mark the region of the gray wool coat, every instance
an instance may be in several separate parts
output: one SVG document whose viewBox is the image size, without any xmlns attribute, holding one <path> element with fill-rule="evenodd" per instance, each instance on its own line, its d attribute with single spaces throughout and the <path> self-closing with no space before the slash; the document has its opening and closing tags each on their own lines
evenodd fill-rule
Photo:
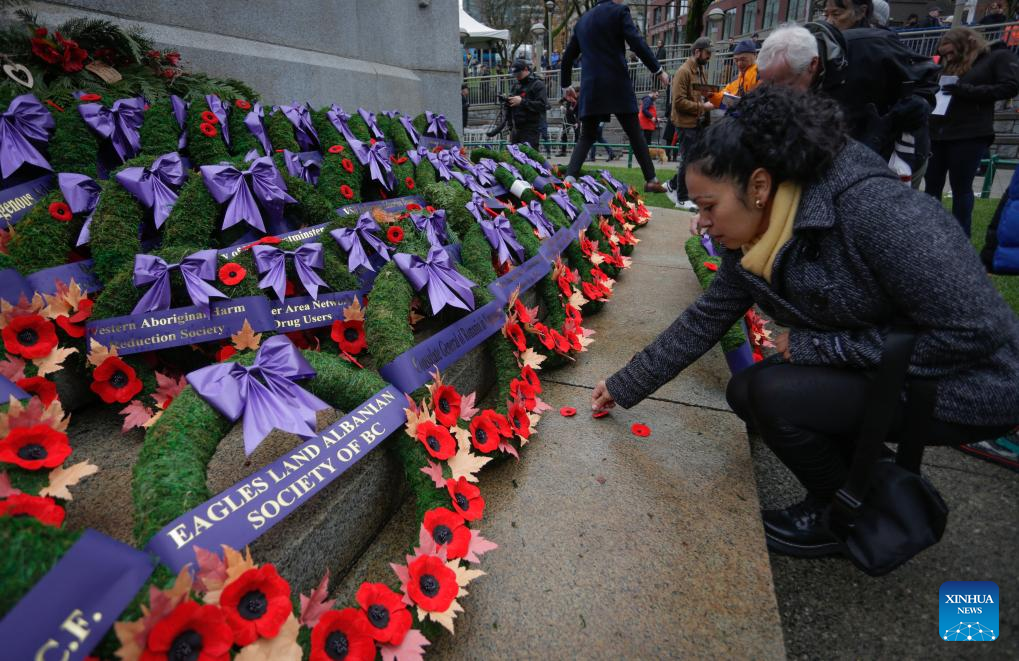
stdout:
<svg viewBox="0 0 1019 661">
<path fill-rule="evenodd" d="M 717 275 L 709 289 L 653 341 L 606 381 L 609 393 L 625 409 L 643 400 L 706 352 L 755 303 L 777 323 L 790 329 L 790 363 L 871 370 L 880 364 L 883 338 L 895 318 L 908 320 L 919 336 L 908 371 L 911 378 L 937 379 L 935 419 L 968 425 L 1007 425 L 1019 422 L 1019 320 L 996 291 L 956 220 L 935 199 L 900 183 L 876 153 L 851 140 L 820 179 L 804 188 L 791 240 L 780 250 L 774 263 L 772 285 L 741 267 L 739 251 L 725 251 Z"/>
</svg>

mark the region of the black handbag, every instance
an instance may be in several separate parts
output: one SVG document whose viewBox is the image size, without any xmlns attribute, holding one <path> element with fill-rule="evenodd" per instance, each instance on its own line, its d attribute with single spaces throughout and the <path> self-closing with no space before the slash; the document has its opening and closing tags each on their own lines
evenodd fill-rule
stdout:
<svg viewBox="0 0 1019 661">
<path fill-rule="evenodd" d="M 836 494 L 826 516 L 827 527 L 843 544 L 843 552 L 859 569 L 872 576 L 887 574 L 926 548 L 940 541 L 946 525 L 948 508 L 938 492 L 920 473 L 923 450 L 935 399 L 935 383 L 920 380 L 910 381 L 905 437 L 900 439 L 896 461 L 882 457 L 883 444 L 888 435 L 905 381 L 906 371 L 915 341 L 915 334 L 894 329 L 886 336 L 881 365 L 869 396 L 867 412 L 859 433 L 847 482 Z"/>
</svg>

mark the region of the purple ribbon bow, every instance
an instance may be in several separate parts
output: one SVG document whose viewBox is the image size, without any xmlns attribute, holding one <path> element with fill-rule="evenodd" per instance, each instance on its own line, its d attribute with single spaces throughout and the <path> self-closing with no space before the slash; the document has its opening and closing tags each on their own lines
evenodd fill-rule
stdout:
<svg viewBox="0 0 1019 661">
<path fill-rule="evenodd" d="M 452 176 L 451 168 L 453 164 L 445 151 L 438 152 L 438 153 L 430 151 L 426 153 L 427 158 L 436 170 L 441 180 L 446 181 L 450 180 Z"/>
<path fill-rule="evenodd" d="M 430 111 L 426 111 L 427 133 L 438 138 L 446 139 L 448 134 L 447 120 L 445 115 L 433 113 Z"/>
<path fill-rule="evenodd" d="M 314 270 L 324 267 L 324 253 L 322 243 L 315 242 L 304 244 L 292 251 L 282 250 L 274 246 L 264 245 L 257 245 L 252 248 L 256 268 L 263 277 L 259 284 L 261 288 L 272 288 L 280 300 L 284 300 L 286 287 L 286 256 L 292 256 L 296 273 L 299 279 L 313 299 L 317 299 L 319 288 L 329 288 Z"/>
<path fill-rule="evenodd" d="M 170 101 L 174 115 L 180 129 L 178 144 L 178 150 L 183 150 L 186 146 L 187 142 L 186 129 L 186 125 L 187 113 L 190 103 L 186 102 L 180 97 L 176 95 L 170 95 Z"/>
<path fill-rule="evenodd" d="M 603 179 L 608 183 L 614 187 L 617 192 L 624 192 L 628 189 L 626 186 L 616 179 L 614 177 L 608 170 L 601 170 L 599 173 Z"/>
<path fill-rule="evenodd" d="M 433 315 L 437 314 L 447 305 L 469 311 L 474 308 L 474 298 L 471 288 L 476 285 L 457 271 L 449 255 L 443 248 L 432 246 L 426 259 L 407 253 L 399 253 L 393 256 L 393 260 L 416 291 L 426 288 Z"/>
<path fill-rule="evenodd" d="M 88 176 L 74 173 L 58 173 L 57 178 L 60 191 L 73 214 L 88 213 L 87 217 L 78 238 L 76 246 L 82 246 L 90 241 L 90 227 L 92 220 L 92 216 L 97 205 L 101 191 L 100 185 Z"/>
<path fill-rule="evenodd" d="M 285 335 L 276 335 L 264 341 L 258 351 L 253 365 L 249 367 L 233 362 L 214 364 L 189 373 L 186 379 L 197 393 L 222 415 L 234 423 L 243 416 L 244 447 L 246 455 L 250 455 L 274 428 L 306 437 L 314 436 L 316 429 L 316 412 L 330 406 L 299 386 L 294 381 L 315 376 L 315 371 Z"/>
<path fill-rule="evenodd" d="M 160 228 L 170 214 L 178 198 L 177 190 L 186 181 L 187 177 L 181 158 L 177 152 L 170 152 L 159 157 L 148 167 L 136 167 L 126 168 L 115 175 L 116 180 L 148 209 L 152 209 L 155 227 Z"/>
<path fill-rule="evenodd" d="M 422 146 L 417 146 L 417 147 L 406 152 L 406 155 L 415 166 L 419 165 L 424 158 L 426 158 L 429 151 Z"/>
<path fill-rule="evenodd" d="M 152 287 L 145 293 L 134 308 L 131 314 L 140 314 L 169 309 L 171 301 L 170 271 L 180 269 L 189 296 L 194 304 L 209 312 L 210 298 L 230 298 L 207 283 L 216 278 L 217 253 L 215 249 L 208 249 L 194 253 L 176 264 L 169 264 L 161 257 L 143 254 L 135 256 L 134 273 L 133 281 L 136 288 L 152 283 Z"/>
<path fill-rule="evenodd" d="M 86 124 L 100 136 L 109 140 L 121 162 L 128 160 L 138 154 L 141 149 L 139 129 L 143 121 L 144 100 L 140 98 L 118 99 L 109 109 L 98 103 L 85 103 L 78 106 L 79 112 Z"/>
<path fill-rule="evenodd" d="M 288 150 L 284 150 L 283 155 L 286 167 L 290 176 L 301 179 L 314 185 L 317 184 L 320 172 L 320 163 L 313 158 L 302 158 L 301 155 L 293 153 Z"/>
<path fill-rule="evenodd" d="M 393 191 L 395 184 L 395 178 L 389 158 L 388 144 L 380 140 L 373 143 L 352 142 L 351 146 L 359 161 L 364 165 L 368 166 L 371 179 L 378 182 L 388 190 Z"/>
<path fill-rule="evenodd" d="M 494 185 L 496 181 L 494 177 L 494 173 L 497 166 L 494 160 L 487 158 L 483 158 L 475 165 L 473 170 L 475 175 L 481 184 L 488 186 Z"/>
<path fill-rule="evenodd" d="M 380 113 L 391 119 L 394 119 L 398 117 L 400 113 L 396 110 L 385 110 Z"/>
<path fill-rule="evenodd" d="M 380 227 L 369 213 L 364 213 L 359 218 L 354 228 L 341 228 L 330 231 L 331 235 L 348 255 L 348 271 L 353 272 L 360 266 L 375 272 L 375 268 L 371 261 L 366 245 L 370 248 L 385 261 L 390 261 L 391 257 L 389 249 L 383 240 L 379 237 Z"/>
<path fill-rule="evenodd" d="M 349 127 L 350 114 L 345 112 L 342 107 L 333 104 L 327 112 L 327 117 L 333 125 L 343 136 L 352 146 L 357 141 Z"/>
<path fill-rule="evenodd" d="M 245 116 L 244 123 L 252 135 L 256 137 L 263 149 L 264 155 L 270 156 L 274 153 L 263 121 L 264 115 L 264 110 L 260 102 L 254 103 L 251 111 Z"/>
<path fill-rule="evenodd" d="M 407 132 L 413 144 L 417 146 L 420 140 L 420 136 L 414 126 L 412 122 L 408 117 L 402 115 L 398 118 L 401 124 Z"/>
<path fill-rule="evenodd" d="M 299 104 L 295 102 L 291 105 L 283 106 L 279 108 L 294 127 L 297 141 L 302 151 L 321 150 L 319 139 L 311 119 L 310 110 L 307 104 Z"/>
<path fill-rule="evenodd" d="M 551 173 L 543 165 L 530 157 L 520 149 L 517 145 L 512 144 L 507 145 L 507 149 L 512 156 L 519 162 L 533 168 L 543 175 L 547 176 Z"/>
<path fill-rule="evenodd" d="M 519 263 L 523 261 L 525 253 L 523 247 L 517 242 L 514 231 L 509 220 L 502 213 L 490 220 L 483 220 L 479 223 L 484 234 L 489 243 L 497 252 L 497 259 L 500 264 L 508 262 Z"/>
<path fill-rule="evenodd" d="M 55 124 L 51 115 L 32 93 L 15 97 L 0 117 L 0 174 L 6 179 L 25 163 L 31 164 L 49 170 L 53 169 L 36 146 L 46 143 Z"/>
<path fill-rule="evenodd" d="M 223 231 L 242 221 L 265 233 L 266 228 L 261 209 L 265 210 L 271 220 L 281 220 L 285 203 L 297 202 L 287 192 L 286 187 L 271 157 L 263 156 L 253 160 L 250 168 L 242 171 L 230 164 L 200 166 L 204 182 L 212 197 L 220 204 L 228 202 L 222 226 Z"/>
<path fill-rule="evenodd" d="M 470 201 L 466 203 L 465 207 L 472 215 L 476 221 L 480 222 L 487 218 L 488 214 L 485 210 L 486 200 L 477 193 L 473 193 Z"/>
<path fill-rule="evenodd" d="M 384 135 L 378 126 L 376 121 L 375 114 L 359 107 L 357 111 L 365 122 L 369 130 L 372 137 L 380 141 L 384 139 Z"/>
<path fill-rule="evenodd" d="M 593 189 L 581 181 L 574 182 L 574 187 L 582 193 L 586 203 L 593 204 L 597 202 L 599 198 Z"/>
<path fill-rule="evenodd" d="M 507 162 L 500 162 L 498 166 L 506 170 L 512 174 L 517 180 L 522 180 L 526 181 L 523 176 L 517 168 L 513 165 Z"/>
<path fill-rule="evenodd" d="M 543 239 L 551 237 L 555 231 L 553 225 L 545 216 L 540 202 L 532 200 L 525 206 L 521 206 L 517 211 L 522 216 L 537 230 L 539 239 Z"/>
<path fill-rule="evenodd" d="M 593 176 L 589 175 L 585 175 L 581 177 L 580 176 L 579 181 L 583 183 L 596 193 L 600 193 L 606 190 L 605 186 L 596 180 Z"/>
<path fill-rule="evenodd" d="M 490 192 L 480 184 L 470 173 L 450 172 L 452 178 L 476 194 L 487 196 Z"/>
<path fill-rule="evenodd" d="M 205 97 L 209 110 L 214 113 L 219 121 L 222 133 L 225 143 L 229 146 L 231 143 L 228 127 L 228 117 L 230 110 L 229 106 L 223 103 L 219 97 L 210 93 Z"/>
<path fill-rule="evenodd" d="M 429 213 L 412 214 L 411 219 L 417 229 L 426 233 L 427 238 L 431 246 L 439 247 L 448 243 L 448 239 L 445 210 L 436 210 L 435 212 Z"/>
<path fill-rule="evenodd" d="M 570 220 L 574 220 L 578 213 L 577 207 L 573 204 L 565 190 L 560 190 L 548 196 L 559 205 L 562 210 L 566 213 Z"/>
</svg>

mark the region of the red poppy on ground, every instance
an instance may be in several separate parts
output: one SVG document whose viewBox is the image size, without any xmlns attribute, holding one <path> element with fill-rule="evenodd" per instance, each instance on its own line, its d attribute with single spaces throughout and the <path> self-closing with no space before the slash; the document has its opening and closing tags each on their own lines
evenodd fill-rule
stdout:
<svg viewBox="0 0 1019 661">
<path fill-rule="evenodd" d="M 335 144 L 337 145 L 332 145 L 328 148 L 328 152 L 333 154 L 337 154 L 342 153 L 345 149 L 343 145 Z"/>
<path fill-rule="evenodd" d="M 634 423 L 631 427 L 631 432 L 635 435 L 639 437 L 645 437 L 649 436 L 651 432 L 650 428 L 646 425 L 641 423 Z"/>
<path fill-rule="evenodd" d="M 52 498 L 35 496 L 27 494 L 14 494 L 4 500 L 0 500 L 0 516 L 21 517 L 25 516 L 34 518 L 43 524 L 54 527 L 58 527 L 63 523 L 65 516 L 65 510 Z"/>
<path fill-rule="evenodd" d="M 37 376 L 20 379 L 16 383 L 17 386 L 29 394 L 39 397 L 44 406 L 48 406 L 56 399 L 57 395 L 56 386 L 54 382 L 42 377 Z"/>
<path fill-rule="evenodd" d="M 100 396 L 104 402 L 110 404 L 115 402 L 128 403 L 142 388 L 142 381 L 136 377 L 135 370 L 118 357 L 110 356 L 93 372 L 93 381 L 90 385 L 91 390 Z"/>
<path fill-rule="evenodd" d="M 33 314 L 26 314 L 12 318 L 2 332 L 4 346 L 8 353 L 20 356 L 26 359 L 33 359 L 47 356 L 57 344 L 57 337 L 53 324 L 39 315 Z"/>
<path fill-rule="evenodd" d="M 520 403 L 514 403 L 509 406 L 508 413 L 508 417 L 512 428 L 515 433 L 522 438 L 527 439 L 530 435 L 530 420 L 528 416 L 526 408 Z"/>
<path fill-rule="evenodd" d="M 466 477 L 460 477 L 459 480 L 448 479 L 446 485 L 455 511 L 461 515 L 468 521 L 479 520 L 482 516 L 485 504 L 478 487 L 468 482 Z"/>
<path fill-rule="evenodd" d="M 224 284 L 230 286 L 236 285 L 242 281 L 247 274 L 246 270 L 241 265 L 234 262 L 228 262 L 221 267 L 218 272 L 218 279 Z"/>
<path fill-rule="evenodd" d="M 351 173 L 354 171 L 354 166 L 352 162 L 349 158 L 345 158 L 341 161 L 341 165 L 346 172 Z"/>
<path fill-rule="evenodd" d="M 49 205 L 48 210 L 51 217 L 61 222 L 68 222 L 73 219 L 73 214 L 69 206 L 64 202 L 54 202 Z"/>
<path fill-rule="evenodd" d="M 558 286 L 563 295 L 568 297 L 572 295 L 573 291 L 572 286 L 568 278 L 562 275 L 560 275 L 557 279 Z"/>
<path fill-rule="evenodd" d="M 309 661 L 373 661 L 376 656 L 376 647 L 370 631 L 371 627 L 364 612 L 356 608 L 347 608 L 342 610 L 329 610 L 320 619 L 311 632 L 311 649 Z"/>
<path fill-rule="evenodd" d="M 513 379 L 510 383 L 510 392 L 512 397 L 517 400 L 529 411 L 533 411 L 536 406 L 536 391 L 526 381 L 519 379 Z"/>
<path fill-rule="evenodd" d="M 334 320 L 331 330 L 331 337 L 339 346 L 341 350 L 351 355 L 357 355 L 363 351 L 366 347 L 366 338 L 364 330 L 364 322 L 360 320 Z"/>
<path fill-rule="evenodd" d="M 346 185 L 341 185 L 340 189 L 340 193 L 347 199 L 352 199 L 354 195 L 354 191 L 350 186 Z"/>
<path fill-rule="evenodd" d="M 468 552 L 471 536 L 470 529 L 466 526 L 463 517 L 459 514 L 447 508 L 441 507 L 436 507 L 425 513 L 423 525 L 437 545 L 446 545 L 448 559 L 455 559 L 464 557 Z"/>
<path fill-rule="evenodd" d="M 527 383 L 535 392 L 540 394 L 542 391 L 540 380 L 535 371 L 530 365 L 525 365 L 521 371 L 521 379 Z"/>
<path fill-rule="evenodd" d="M 485 453 L 490 453 L 497 449 L 501 438 L 500 431 L 495 421 L 484 414 L 488 411 L 474 417 L 471 422 L 469 427 L 473 447 L 480 452 Z"/>
<path fill-rule="evenodd" d="M 415 183 L 412 177 L 406 177 L 405 179 L 405 183 L 406 187 L 410 190 L 414 190 L 415 186 Z"/>
<path fill-rule="evenodd" d="M 599 410 L 601 411 L 596 411 L 592 413 L 592 417 L 598 419 L 610 415 L 610 412 L 606 410 Z"/>
<path fill-rule="evenodd" d="M 406 210 L 412 212 L 421 211 L 422 209 L 421 205 L 412 202 L 406 205 Z"/>
<path fill-rule="evenodd" d="M 453 386 L 443 385 L 436 389 L 433 397 L 434 401 L 434 409 L 436 418 L 439 423 L 447 427 L 451 427 L 455 426 L 460 416 L 461 410 L 461 396 Z"/>
<path fill-rule="evenodd" d="M 358 588 L 356 599 L 366 616 L 369 625 L 367 630 L 374 640 L 382 644 L 399 646 L 412 625 L 412 617 L 400 595 L 382 583 L 365 583 Z"/>
<path fill-rule="evenodd" d="M 93 93 L 87 93 L 89 94 L 84 94 L 78 99 L 82 102 L 94 102 L 99 101 L 103 98 L 101 95 Z"/>
<path fill-rule="evenodd" d="M 242 110 L 249 110 L 253 107 L 249 102 L 243 99 L 236 99 L 234 103 L 236 107 Z"/>
<path fill-rule="evenodd" d="M 525 324 L 530 323 L 534 320 L 526 307 L 518 298 L 514 302 L 514 309 L 520 322 Z"/>
<path fill-rule="evenodd" d="M 190 600 L 185 600 L 175 607 L 172 612 L 154 625 L 148 635 L 140 661 L 153 661 L 169 659 L 195 659 L 195 661 L 228 661 L 234 640 L 232 631 L 219 607 L 212 605 L 202 605 Z"/>
<path fill-rule="evenodd" d="M 407 594 L 417 606 L 426 611 L 440 613 L 447 611 L 459 593 L 459 588 L 455 572 L 447 566 L 438 556 L 430 555 L 420 556 L 408 564 L 409 578 L 407 585 Z"/>
<path fill-rule="evenodd" d="M 60 466 L 72 452 L 66 434 L 55 430 L 43 423 L 29 427 L 19 427 L 11 430 L 0 442 L 0 462 L 11 463 L 27 470 L 37 470 L 43 468 L 54 468 Z"/>
<path fill-rule="evenodd" d="M 416 437 L 424 446 L 429 455 L 438 460 L 448 460 L 456 454 L 457 445 L 455 440 L 446 428 L 430 421 L 424 421 L 417 424 Z"/>
<path fill-rule="evenodd" d="M 233 345 L 229 344 L 224 344 L 216 353 L 216 358 L 217 362 L 223 362 L 225 361 L 237 353 L 236 349 Z"/>
<path fill-rule="evenodd" d="M 54 64 L 60 61 L 61 55 L 59 51 L 48 41 L 42 38 L 33 38 L 30 40 L 32 53 L 44 61 L 50 64 Z"/>
<path fill-rule="evenodd" d="M 215 125 L 219 123 L 219 119 L 217 115 L 210 110 L 206 110 L 201 113 L 201 118 L 203 122 Z"/>
<path fill-rule="evenodd" d="M 396 225 L 392 225 L 394 226 L 390 226 L 386 233 L 387 239 L 389 241 L 392 243 L 399 243 L 403 240 L 404 236 L 404 232 L 402 228 Z"/>
<path fill-rule="evenodd" d="M 79 338 L 84 337 L 85 332 L 84 323 L 91 315 L 94 302 L 89 298 L 84 298 L 79 301 L 77 311 L 71 315 L 60 315 L 55 320 L 56 324 L 69 336 L 75 338 Z"/>
<path fill-rule="evenodd" d="M 205 136 L 210 137 L 216 137 L 218 134 L 218 130 L 215 125 L 203 121 L 200 125 L 200 130 Z"/>
<path fill-rule="evenodd" d="M 250 568 L 225 587 L 220 598 L 220 607 L 225 615 L 227 623 L 232 630 L 236 644 L 242 646 L 251 644 L 260 638 L 272 639 L 278 635 L 282 626 L 294 609 L 290 599 L 291 589 L 287 581 L 281 578 L 272 564 L 265 564 L 258 568 Z"/>
<path fill-rule="evenodd" d="M 560 414 L 565 417 L 572 417 L 577 413 L 576 408 L 572 407 L 561 407 L 560 410 Z"/>
<path fill-rule="evenodd" d="M 516 323 L 509 323 L 504 328 L 504 334 L 511 340 L 518 350 L 522 352 L 526 350 L 526 339 L 520 325 Z"/>
</svg>

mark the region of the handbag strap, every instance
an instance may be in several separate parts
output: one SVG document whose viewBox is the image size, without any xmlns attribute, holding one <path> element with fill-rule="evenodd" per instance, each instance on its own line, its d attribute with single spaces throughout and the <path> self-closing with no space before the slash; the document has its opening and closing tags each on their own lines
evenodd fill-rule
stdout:
<svg viewBox="0 0 1019 661">
<path fill-rule="evenodd" d="M 854 454 L 847 481 L 835 494 L 830 514 L 830 525 L 836 533 L 843 534 L 855 519 L 869 490 L 871 481 L 871 469 L 880 457 L 882 448 L 891 426 L 899 401 L 916 338 L 913 332 L 899 328 L 892 328 L 885 337 L 882 354 L 882 360 L 869 394 L 864 417 L 857 436 Z"/>
</svg>

